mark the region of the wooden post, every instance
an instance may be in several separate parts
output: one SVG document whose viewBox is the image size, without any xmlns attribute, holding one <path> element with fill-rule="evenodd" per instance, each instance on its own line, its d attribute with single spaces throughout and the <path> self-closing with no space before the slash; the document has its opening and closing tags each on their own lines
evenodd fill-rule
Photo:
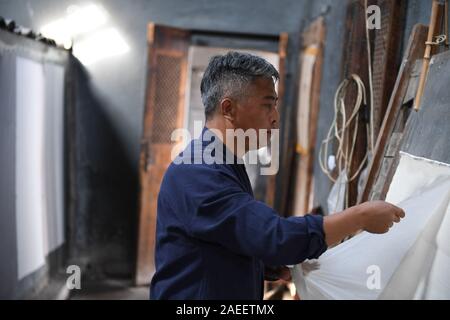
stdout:
<svg viewBox="0 0 450 320">
<path fill-rule="evenodd" d="M 278 105 L 279 105 L 280 119 L 282 113 L 287 112 L 286 107 L 284 103 L 285 99 L 284 98 L 286 82 L 286 63 L 287 57 L 288 37 L 288 33 L 281 33 L 279 40 L 279 70 L 280 78 L 278 88 L 278 94 L 279 98 Z M 277 184 L 280 172 L 269 176 L 267 180 L 265 201 L 270 207 L 275 207 L 275 199 L 276 193 L 280 192 Z M 282 140 L 283 138 L 280 133 L 280 155 L 275 155 L 281 158 L 282 148 Z M 289 182 L 286 181 L 281 181 L 280 185 L 281 184 L 285 184 Z M 274 208 L 279 210 L 280 214 L 280 208 Z M 285 131 L 279 130 L 286 133 L 286 129 Z"/>
<path fill-rule="evenodd" d="M 401 62 L 400 50 L 401 46 L 401 41 L 405 22 L 406 0 L 378 0 L 376 4 L 380 7 L 381 13 L 381 29 L 374 29 L 373 64 L 373 105 L 374 141 L 376 141 L 389 101 L 396 79 Z"/>
<path fill-rule="evenodd" d="M 352 74 L 357 74 L 360 78 L 367 89 L 369 84 L 368 75 L 368 62 L 366 28 L 366 16 L 364 0 L 350 0 L 348 7 L 346 25 L 346 33 L 347 37 L 344 48 L 345 48 L 343 64 L 343 79 L 350 79 Z M 353 157 L 349 167 L 347 174 L 350 178 L 354 175 L 364 158 L 367 150 L 367 142 L 366 125 L 362 116 L 360 116 L 358 126 Z M 359 177 L 358 175 L 354 180 L 348 183 L 347 188 L 347 202 L 348 206 L 356 205 L 358 194 L 357 186 Z M 345 100 L 346 110 L 346 114 L 351 114 L 357 97 L 357 87 L 353 86 L 349 86 Z M 349 136 L 352 137 L 356 128 L 356 123 L 352 122 L 347 131 Z M 351 139 L 344 138 L 347 142 L 343 145 L 344 150 L 351 147 L 349 142 Z M 368 6 L 375 4 L 375 1 L 369 1 Z M 338 119 L 338 124 L 342 121 Z"/>
<path fill-rule="evenodd" d="M 425 84 L 426 78 L 428 72 L 431 56 L 432 44 L 435 31 L 437 23 L 437 19 L 439 7 L 439 3 L 437 0 L 433 0 L 432 7 L 430 22 L 428 32 L 428 34 L 424 56 L 424 60 L 422 65 L 422 69 L 417 92 L 414 103 L 414 110 L 417 111 L 419 110 Z"/>
<path fill-rule="evenodd" d="M 297 162 L 292 214 L 297 215 L 304 215 L 311 209 L 310 202 L 312 198 L 313 186 L 313 175 L 314 151 L 316 139 L 317 123 L 319 108 L 320 88 L 322 69 L 323 51 L 323 47 L 325 39 L 325 28 L 323 16 L 313 22 L 303 33 L 302 38 L 302 50 L 300 56 L 300 77 L 298 93 L 297 120 L 297 133 L 296 152 Z"/>
</svg>

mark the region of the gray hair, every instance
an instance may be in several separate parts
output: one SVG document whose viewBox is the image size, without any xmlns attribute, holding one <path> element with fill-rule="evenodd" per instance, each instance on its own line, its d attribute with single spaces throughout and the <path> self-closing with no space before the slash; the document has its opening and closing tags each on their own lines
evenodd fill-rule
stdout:
<svg viewBox="0 0 450 320">
<path fill-rule="evenodd" d="M 248 85 L 257 77 L 264 77 L 274 79 L 275 81 L 279 80 L 279 74 L 273 65 L 262 58 L 251 54 L 231 51 L 224 55 L 218 55 L 211 58 L 202 78 L 200 89 L 202 101 L 204 105 L 206 119 L 209 119 L 224 96 L 227 96 L 239 98 L 243 97 Z"/>
</svg>

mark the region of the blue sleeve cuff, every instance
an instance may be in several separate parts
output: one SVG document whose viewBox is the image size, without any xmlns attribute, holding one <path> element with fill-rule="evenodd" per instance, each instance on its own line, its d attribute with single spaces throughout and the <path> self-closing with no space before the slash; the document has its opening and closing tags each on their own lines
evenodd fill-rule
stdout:
<svg viewBox="0 0 450 320">
<path fill-rule="evenodd" d="M 308 231 L 310 242 L 308 247 L 308 251 L 307 258 L 310 259 L 316 259 L 327 250 L 328 247 L 326 242 L 324 229 L 323 228 L 323 216 L 319 215 L 313 215 L 309 214 L 304 216 L 306 223 Z"/>
</svg>

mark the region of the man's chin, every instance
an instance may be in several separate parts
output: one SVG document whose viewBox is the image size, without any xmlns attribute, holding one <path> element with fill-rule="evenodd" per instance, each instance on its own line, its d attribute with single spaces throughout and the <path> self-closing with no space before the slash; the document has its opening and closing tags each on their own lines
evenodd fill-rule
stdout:
<svg viewBox="0 0 450 320">
<path fill-rule="evenodd" d="M 267 141 L 265 141 L 265 145 L 262 147 L 270 146 L 271 142 L 272 134 L 272 129 L 268 129 L 267 134 Z"/>
<path fill-rule="evenodd" d="M 258 150 L 265 147 L 270 146 L 270 134 L 269 136 L 268 134 L 267 139 L 266 141 L 258 141 L 258 148 L 257 148 Z"/>
</svg>

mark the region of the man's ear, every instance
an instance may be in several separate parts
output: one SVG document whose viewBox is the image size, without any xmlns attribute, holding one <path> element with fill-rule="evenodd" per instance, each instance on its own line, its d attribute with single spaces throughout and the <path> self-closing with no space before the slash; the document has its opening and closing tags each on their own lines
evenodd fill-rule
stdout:
<svg viewBox="0 0 450 320">
<path fill-rule="evenodd" d="M 229 98 L 223 98 L 220 104 L 220 110 L 224 118 L 228 120 L 232 123 L 234 122 L 236 111 L 236 106 L 234 102 Z"/>
</svg>

